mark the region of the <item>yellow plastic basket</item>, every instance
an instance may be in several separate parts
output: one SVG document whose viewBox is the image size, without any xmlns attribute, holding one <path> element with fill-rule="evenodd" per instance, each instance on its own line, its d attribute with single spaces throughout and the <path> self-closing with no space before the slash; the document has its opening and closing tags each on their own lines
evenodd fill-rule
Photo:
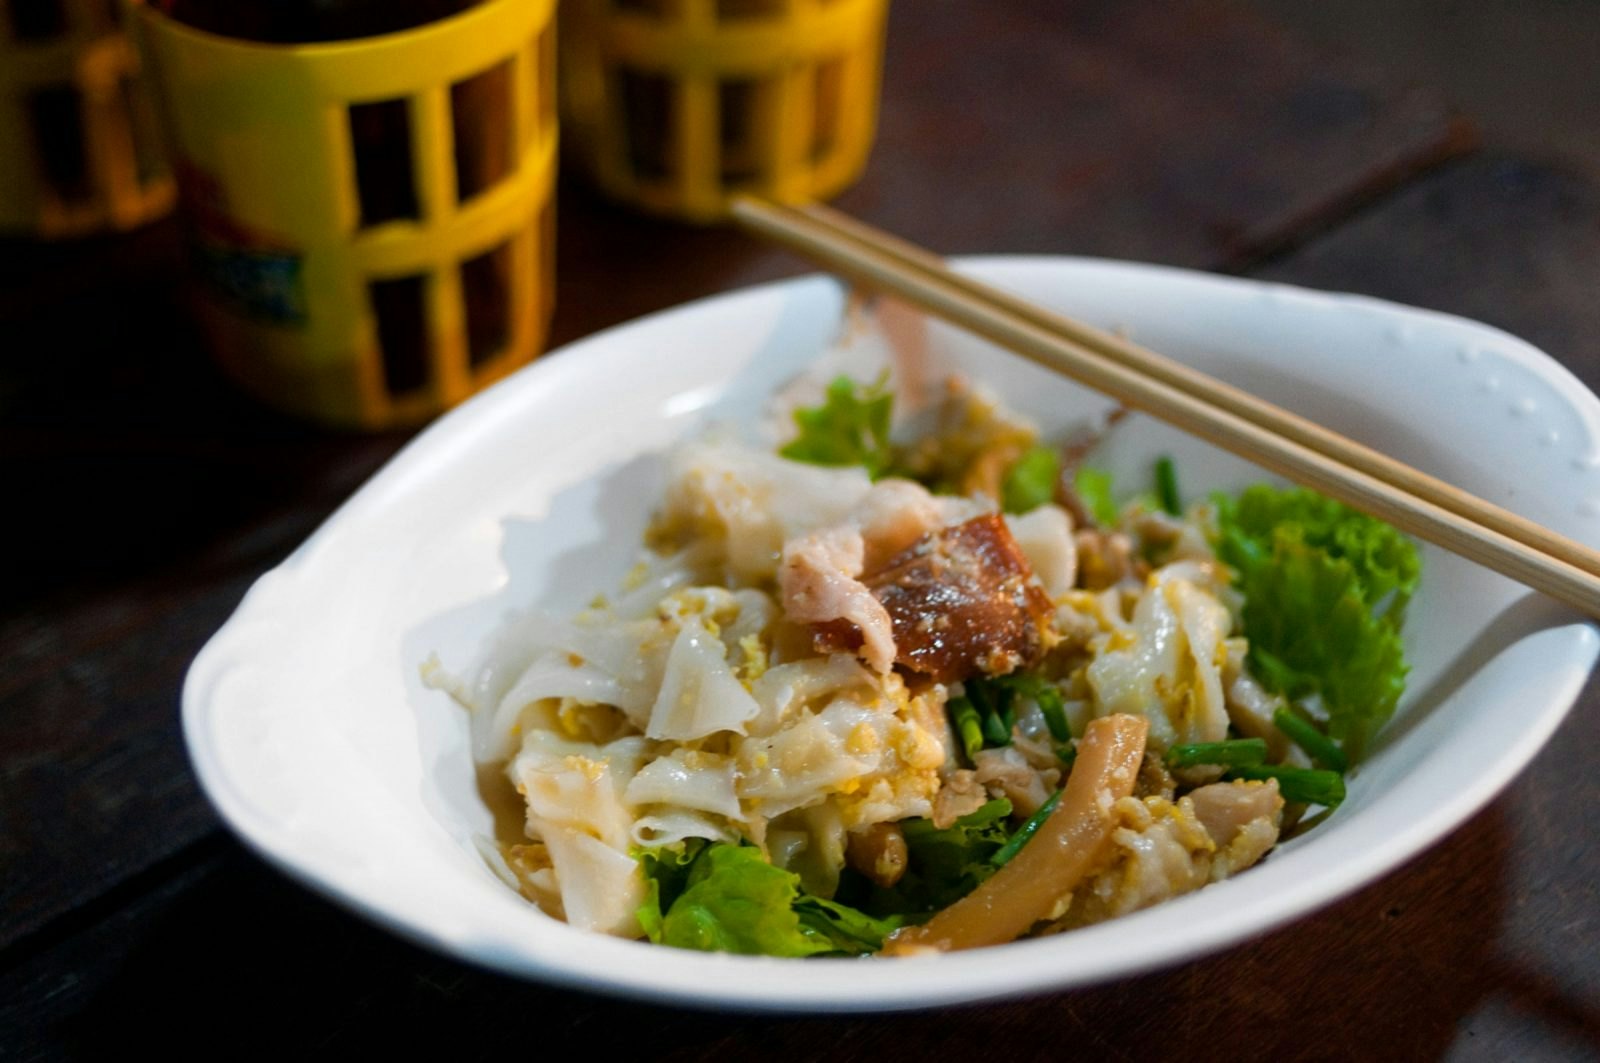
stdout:
<svg viewBox="0 0 1600 1063">
<path fill-rule="evenodd" d="M 648 210 L 695 221 L 725 218 L 731 196 L 748 191 L 793 204 L 832 196 L 857 178 L 865 164 L 874 135 L 888 0 L 563 0 L 561 19 L 563 125 L 582 165 L 605 193 Z"/>
<path fill-rule="evenodd" d="M 0 230 L 50 240 L 135 227 L 171 209 L 174 185 L 163 158 L 135 52 L 124 33 L 115 4 L 102 0 L 0 0 Z"/>
<path fill-rule="evenodd" d="M 279 408 L 334 423 L 373 428 L 415 423 L 441 411 L 532 358 L 542 348 L 553 302 L 555 126 L 553 0 L 488 0 L 464 12 L 412 30 L 349 41 L 295 45 L 258 44 L 199 32 L 138 3 L 138 40 L 157 79 L 195 259 L 199 315 L 222 365 L 248 388 Z"/>
</svg>

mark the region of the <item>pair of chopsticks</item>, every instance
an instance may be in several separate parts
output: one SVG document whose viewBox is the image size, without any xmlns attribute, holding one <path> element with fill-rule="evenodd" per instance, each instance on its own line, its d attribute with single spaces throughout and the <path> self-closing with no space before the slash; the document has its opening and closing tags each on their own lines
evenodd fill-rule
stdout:
<svg viewBox="0 0 1600 1063">
<path fill-rule="evenodd" d="M 859 284 L 885 292 L 1298 483 L 1311 488 L 1600 618 L 1600 553 L 1317 424 L 1124 339 L 1047 310 L 948 269 L 937 255 L 823 206 L 790 207 L 742 196 L 732 204 L 738 223 Z"/>
</svg>

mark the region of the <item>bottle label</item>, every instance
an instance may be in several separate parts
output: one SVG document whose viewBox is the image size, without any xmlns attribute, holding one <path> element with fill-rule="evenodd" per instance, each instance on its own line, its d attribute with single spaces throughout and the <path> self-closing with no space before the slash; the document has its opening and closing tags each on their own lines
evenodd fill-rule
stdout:
<svg viewBox="0 0 1600 1063">
<path fill-rule="evenodd" d="M 307 302 L 303 271 L 304 253 L 284 239 L 254 230 L 228 214 L 219 181 L 189 164 L 180 167 L 179 182 L 191 223 L 189 237 L 194 270 L 211 296 L 245 317 L 277 325 L 302 326 L 307 323 Z"/>
</svg>

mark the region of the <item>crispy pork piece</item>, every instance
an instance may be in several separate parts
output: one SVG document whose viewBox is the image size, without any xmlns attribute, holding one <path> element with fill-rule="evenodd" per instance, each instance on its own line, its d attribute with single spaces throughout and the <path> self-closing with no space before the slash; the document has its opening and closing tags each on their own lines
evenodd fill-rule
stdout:
<svg viewBox="0 0 1600 1063">
<path fill-rule="evenodd" d="M 1052 604 L 1033 578 L 1028 563 L 999 514 L 986 514 L 956 525 L 930 532 L 887 561 L 883 568 L 860 577 L 891 618 L 897 665 L 938 682 L 951 683 L 979 674 L 1002 675 L 1036 661 L 1045 648 L 1044 629 Z M 817 626 L 818 641 L 830 649 L 850 649 L 859 644 L 860 634 L 838 624 Z"/>
</svg>

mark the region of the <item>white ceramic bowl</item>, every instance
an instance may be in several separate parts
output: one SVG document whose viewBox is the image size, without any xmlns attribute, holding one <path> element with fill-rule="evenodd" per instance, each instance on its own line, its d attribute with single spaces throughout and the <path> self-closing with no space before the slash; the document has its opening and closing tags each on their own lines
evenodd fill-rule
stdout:
<svg viewBox="0 0 1600 1063">
<path fill-rule="evenodd" d="M 251 845 L 305 883 L 410 938 L 510 974 L 642 997 L 741 1008 L 830 1011 L 908 1008 L 1088 984 L 1175 962 L 1255 936 L 1368 883 L 1441 837 L 1488 801 L 1538 751 L 1572 703 L 1600 647 L 1589 623 L 1508 581 L 1430 547 L 1406 634 L 1414 672 L 1403 704 L 1333 818 L 1240 877 L 1147 911 L 1067 935 L 924 960 L 800 961 L 701 954 L 588 935 L 545 917 L 490 874 L 472 840 L 493 830 L 474 780 L 463 709 L 419 682 L 418 666 L 431 652 L 461 670 L 507 610 L 535 602 L 566 610 L 613 586 L 631 559 L 662 483 L 661 450 L 715 418 L 748 416 L 833 339 L 842 307 L 839 287 L 814 277 L 708 299 L 596 335 L 539 362 L 446 416 L 416 439 L 283 564 L 260 579 L 194 664 L 183 691 L 184 729 L 200 780 L 228 823 Z M 1111 327 L 1588 543 L 1600 543 L 1600 402 L 1542 352 L 1482 324 L 1380 302 L 1151 267 L 1079 259 L 1002 257 L 966 260 L 963 268 L 1052 308 Z M 934 327 L 933 351 L 988 382 L 1047 428 L 1077 421 L 1105 401 L 954 330 Z M 1254 468 L 1142 417 L 1122 426 L 1098 460 L 1141 484 L 1155 455 L 1175 454 L 1186 494 L 1261 479 Z"/>
</svg>

